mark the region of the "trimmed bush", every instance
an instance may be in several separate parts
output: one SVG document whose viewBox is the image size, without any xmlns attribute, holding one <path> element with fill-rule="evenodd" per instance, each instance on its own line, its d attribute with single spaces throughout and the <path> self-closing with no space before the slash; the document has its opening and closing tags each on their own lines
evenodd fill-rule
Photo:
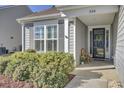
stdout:
<svg viewBox="0 0 124 93">
<path fill-rule="evenodd" d="M 13 73 L 13 79 L 15 80 L 26 81 L 30 81 L 32 78 L 32 74 L 34 67 L 38 67 L 38 63 L 36 66 L 36 62 L 30 61 L 28 62 L 26 62 L 22 63 L 22 61 L 18 67 L 17 66 L 14 72 Z"/>
<path fill-rule="evenodd" d="M 67 74 L 68 73 L 72 71 L 74 64 L 73 65 L 74 62 L 73 55 L 69 54 L 70 53 L 58 52 L 46 52 L 48 53 L 44 53 L 40 58 L 40 62 L 43 68 L 44 66 L 46 69 L 46 65 L 48 68 L 49 64 L 51 67 L 53 64 L 53 67 L 58 67 L 56 68 L 59 72 L 60 71 Z"/>
<path fill-rule="evenodd" d="M 26 52 L 32 53 L 36 53 L 36 50 L 34 49 L 27 49 Z"/>
<path fill-rule="evenodd" d="M 10 61 L 9 58 L 10 57 L 0 57 L 0 74 L 3 74 L 6 68 L 9 61 Z"/>
<path fill-rule="evenodd" d="M 5 74 L 5 76 L 13 77 L 12 76 L 16 68 L 23 64 L 28 63 L 31 61 L 36 62 L 40 61 L 38 60 L 39 56 L 39 55 L 35 53 L 21 52 L 18 52 L 14 53 L 14 54 L 10 56 L 10 62 L 9 62 L 4 74 Z"/>
<path fill-rule="evenodd" d="M 73 55 L 69 54 L 70 53 L 56 52 L 50 52 L 39 54 L 40 53 L 18 52 L 16 53 L 15 53 L 9 57 L 9 61 L 6 66 L 6 69 L 4 69 L 4 73 L 5 75 L 10 77 L 15 80 L 17 80 L 31 82 L 37 87 L 51 87 L 49 88 L 56 87 L 63 87 L 67 84 L 69 77 L 68 79 L 68 74 L 72 71 L 74 67 L 73 65 L 74 62 Z M 3 71 L 2 72 L 3 74 Z"/>
</svg>

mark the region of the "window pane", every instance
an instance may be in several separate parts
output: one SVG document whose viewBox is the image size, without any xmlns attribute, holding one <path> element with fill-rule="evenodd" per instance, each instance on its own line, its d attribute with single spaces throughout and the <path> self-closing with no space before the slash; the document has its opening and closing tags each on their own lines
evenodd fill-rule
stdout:
<svg viewBox="0 0 124 93">
<path fill-rule="evenodd" d="M 41 51 L 44 51 L 44 40 L 41 40 Z"/>
<path fill-rule="evenodd" d="M 93 54 L 93 31 L 90 31 L 90 54 Z"/>
<path fill-rule="evenodd" d="M 38 51 L 40 51 L 40 40 L 35 40 L 35 49 Z"/>
<path fill-rule="evenodd" d="M 39 27 L 35 27 L 35 33 L 40 33 L 40 31 Z"/>
<path fill-rule="evenodd" d="M 49 26 L 47 28 L 47 38 L 52 38 L 52 28 L 53 27 Z"/>
<path fill-rule="evenodd" d="M 40 32 L 41 30 L 41 39 L 45 38 L 44 37 L 44 27 L 41 27 Z"/>
<path fill-rule="evenodd" d="M 35 39 L 40 39 L 40 33 L 35 33 Z"/>
<path fill-rule="evenodd" d="M 55 40 L 53 41 L 54 45 L 54 51 L 57 51 L 57 40 Z"/>
<path fill-rule="evenodd" d="M 35 39 L 40 39 L 40 30 L 37 26 L 35 29 Z"/>
<path fill-rule="evenodd" d="M 109 31 L 107 29 L 106 34 L 106 51 L 108 51 L 109 41 Z"/>
<path fill-rule="evenodd" d="M 54 26 L 54 30 L 53 28 L 54 32 L 54 38 L 57 38 L 57 26 Z"/>
<path fill-rule="evenodd" d="M 39 39 L 42 38 L 43 40 L 44 36 L 44 27 L 42 26 L 38 26 L 40 27 L 35 27 L 35 39 Z"/>
<path fill-rule="evenodd" d="M 52 40 L 47 40 L 47 49 L 48 51 L 52 51 Z"/>
</svg>

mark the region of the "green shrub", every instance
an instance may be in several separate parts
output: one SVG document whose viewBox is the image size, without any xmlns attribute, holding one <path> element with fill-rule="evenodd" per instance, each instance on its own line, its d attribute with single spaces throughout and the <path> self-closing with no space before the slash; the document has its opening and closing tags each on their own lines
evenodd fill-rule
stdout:
<svg viewBox="0 0 124 93">
<path fill-rule="evenodd" d="M 9 58 L 10 57 L 0 57 L 0 74 L 3 74 L 6 68 L 9 61 L 10 61 Z"/>
<path fill-rule="evenodd" d="M 58 52 L 49 52 L 40 54 L 38 53 L 20 52 L 16 52 L 18 53 L 15 53 L 9 57 L 10 59 L 10 60 L 7 64 L 7 66 L 4 72 L 5 75 L 8 76 L 12 77 L 15 80 L 25 81 L 32 82 L 35 86 L 40 87 L 64 87 L 65 85 L 68 81 L 68 74 L 73 70 L 74 66 L 73 67 L 74 60 L 72 55 L 68 53 Z"/>
<path fill-rule="evenodd" d="M 9 62 L 4 74 L 5 74 L 5 76 L 13 77 L 12 76 L 16 68 L 23 64 L 28 63 L 31 61 L 35 62 L 39 61 L 38 58 L 39 58 L 39 54 L 34 53 L 22 52 L 18 52 L 14 53 L 14 54 L 10 56 L 10 62 Z"/>
<path fill-rule="evenodd" d="M 27 49 L 26 52 L 32 53 L 36 53 L 36 50 L 34 49 Z"/>
<path fill-rule="evenodd" d="M 20 62 L 22 63 L 17 67 L 16 68 L 13 74 L 13 79 L 15 80 L 26 81 L 30 81 L 32 78 L 32 74 L 34 67 L 35 67 L 39 66 L 35 63 L 37 62 L 30 61 L 28 62 L 23 62 L 25 63 Z"/>
<path fill-rule="evenodd" d="M 73 55 L 69 54 L 70 53 L 56 52 L 49 52 L 42 54 L 42 55 L 39 60 L 40 62 L 40 67 L 42 67 L 38 69 L 40 69 L 40 72 L 38 73 L 36 72 L 38 72 L 36 69 L 34 73 L 36 73 L 38 74 L 33 76 L 35 77 L 33 78 L 37 78 L 34 80 L 38 83 L 35 84 L 39 84 L 36 86 L 43 87 L 62 87 L 67 83 L 68 79 L 68 74 L 73 70 L 74 66 L 73 62 L 74 63 Z"/>
<path fill-rule="evenodd" d="M 74 63 L 73 65 L 74 62 L 73 55 L 69 54 L 70 53 L 58 52 L 46 52 L 48 53 L 44 53 L 40 58 L 40 62 L 43 68 L 44 67 L 48 66 L 49 63 L 51 67 L 53 64 L 54 68 L 56 66 L 58 71 L 60 71 L 67 74 L 68 73 L 72 71 L 74 67 Z"/>
<path fill-rule="evenodd" d="M 55 88 L 60 87 L 66 86 L 64 85 L 67 84 L 68 80 L 68 75 L 64 73 L 56 71 L 50 68 L 48 69 L 49 68 L 44 69 L 40 68 L 39 69 L 35 69 L 32 74 L 32 78 L 33 77 L 31 81 L 32 81 L 35 86 L 39 87 L 43 87 L 46 88 L 44 87 L 54 88 L 57 87 Z"/>
</svg>

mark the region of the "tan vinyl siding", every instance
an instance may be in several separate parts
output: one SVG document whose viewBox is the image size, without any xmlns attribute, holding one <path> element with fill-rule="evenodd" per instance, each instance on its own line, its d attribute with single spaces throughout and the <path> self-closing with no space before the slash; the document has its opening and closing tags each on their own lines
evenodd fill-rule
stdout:
<svg viewBox="0 0 124 93">
<path fill-rule="evenodd" d="M 119 73 L 120 78 L 123 86 L 124 86 L 124 6 L 120 6 L 119 17 L 118 25 L 117 40 L 116 48 L 115 55 L 115 64 L 117 69 Z"/>
</svg>

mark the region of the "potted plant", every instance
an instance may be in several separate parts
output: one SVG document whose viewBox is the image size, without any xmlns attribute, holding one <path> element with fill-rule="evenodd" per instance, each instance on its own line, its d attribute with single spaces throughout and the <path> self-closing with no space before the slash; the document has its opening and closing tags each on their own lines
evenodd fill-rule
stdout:
<svg viewBox="0 0 124 93">
<path fill-rule="evenodd" d="M 89 63 L 91 62 L 91 58 L 88 54 L 84 48 L 82 48 L 81 51 L 80 60 L 80 64 Z"/>
</svg>

